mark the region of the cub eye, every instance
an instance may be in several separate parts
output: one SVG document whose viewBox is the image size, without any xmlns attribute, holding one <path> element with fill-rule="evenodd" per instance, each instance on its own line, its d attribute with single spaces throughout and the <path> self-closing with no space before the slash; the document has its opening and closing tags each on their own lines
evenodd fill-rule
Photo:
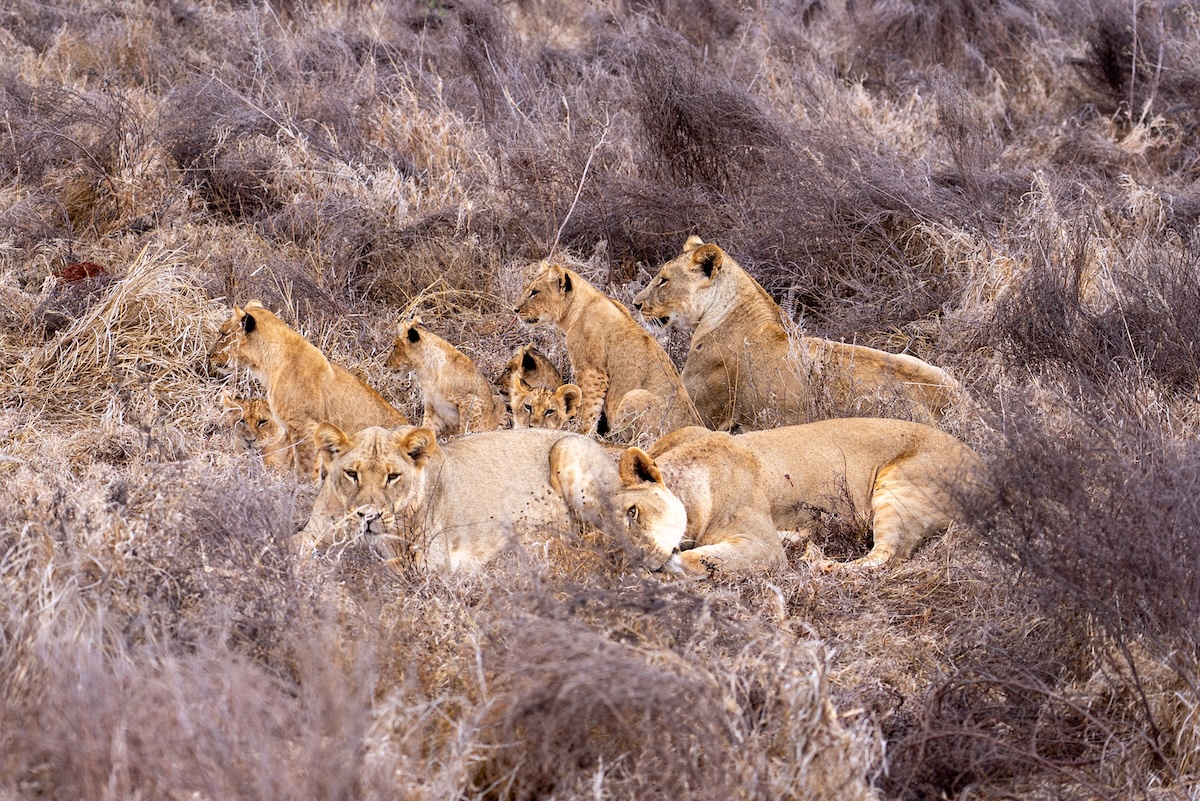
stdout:
<svg viewBox="0 0 1200 801">
<path fill-rule="evenodd" d="M 532 408 L 531 404 L 524 404 L 524 409 L 527 414 L 532 414 L 533 409 Z"/>
<path fill-rule="evenodd" d="M 257 425 L 258 427 L 262 427 L 266 425 L 269 421 L 265 419 L 261 419 L 257 421 Z"/>
<path fill-rule="evenodd" d="M 545 415 L 547 417 L 551 416 L 556 414 L 556 410 L 552 408 L 546 410 Z"/>
<path fill-rule="evenodd" d="M 401 478 L 401 473 L 389 473 L 386 478 L 386 484 L 391 485 L 397 481 Z"/>
<path fill-rule="evenodd" d="M 532 298 L 539 294 L 539 290 L 535 289 L 531 289 L 529 293 L 529 298 Z"/>
<path fill-rule="evenodd" d="M 358 483 L 359 476 L 357 471 L 351 470 L 344 470 L 344 476 L 352 482 L 356 484 Z"/>
</svg>

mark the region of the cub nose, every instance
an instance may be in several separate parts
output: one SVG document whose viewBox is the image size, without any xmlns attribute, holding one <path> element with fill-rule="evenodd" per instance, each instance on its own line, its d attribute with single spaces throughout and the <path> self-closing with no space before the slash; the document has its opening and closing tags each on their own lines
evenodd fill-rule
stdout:
<svg viewBox="0 0 1200 801">
<path fill-rule="evenodd" d="M 643 304 L 644 303 L 634 300 L 633 305 L 637 311 L 641 311 Z"/>
</svg>

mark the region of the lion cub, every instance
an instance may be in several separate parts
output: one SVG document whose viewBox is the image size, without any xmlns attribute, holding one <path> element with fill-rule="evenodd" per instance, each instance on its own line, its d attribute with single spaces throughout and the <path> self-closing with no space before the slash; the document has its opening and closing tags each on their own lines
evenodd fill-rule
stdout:
<svg viewBox="0 0 1200 801">
<path fill-rule="evenodd" d="M 513 375 L 509 398 L 514 428 L 545 428 L 555 430 L 570 429 L 578 415 L 582 392 L 576 384 L 565 384 L 553 390 L 541 386 L 535 387 L 528 384 L 518 375 Z"/>
<path fill-rule="evenodd" d="M 502 399 L 492 394 L 490 385 L 468 357 L 444 339 L 431 331 L 415 316 L 401 326 L 386 366 L 394 370 L 407 370 L 415 373 L 422 390 L 424 411 L 421 426 L 433 429 L 439 437 L 445 438 L 464 433 L 498 429 L 505 423 L 505 405 Z"/>
<path fill-rule="evenodd" d="M 290 450 L 292 467 L 301 476 L 312 475 L 314 451 L 309 438 L 314 424 L 327 421 L 354 431 L 372 425 L 407 425 L 407 419 L 361 379 L 329 361 L 324 354 L 257 301 L 250 301 L 244 308 L 234 307 L 231 317 L 220 326 L 218 339 L 208 354 L 210 368 L 225 372 L 234 365 L 244 365 L 264 387 L 272 418 L 283 430 L 282 445 Z"/>
<path fill-rule="evenodd" d="M 244 450 L 261 454 L 264 464 L 270 467 L 282 469 L 289 467 L 290 453 L 287 449 L 283 432 L 271 414 L 269 405 L 265 397 L 235 397 L 223 391 L 221 398 L 223 412 L 233 425 L 235 434 Z"/>
<path fill-rule="evenodd" d="M 705 425 L 724 431 L 738 425 L 755 429 L 774 417 L 790 424 L 812 420 L 813 402 L 820 392 L 827 392 L 835 403 L 850 407 L 864 401 L 886 413 L 892 407 L 925 423 L 940 419 L 959 386 L 945 371 L 915 357 L 813 337 L 801 337 L 792 342 L 783 324 L 783 311 L 760 285 L 723 250 L 694 236 L 688 238 L 681 256 L 665 264 L 642 292 L 635 296 L 634 305 L 646 319 L 660 325 L 670 323 L 693 329 L 691 345 L 681 378 Z"/>
<path fill-rule="evenodd" d="M 554 390 L 563 385 L 564 381 L 560 372 L 550 359 L 531 343 L 520 347 L 516 350 L 500 375 L 499 384 L 501 396 L 509 397 L 514 377 L 521 379 L 531 387 Z"/>
<path fill-rule="evenodd" d="M 516 314 L 527 323 L 551 323 L 563 330 L 575 380 L 581 391 L 579 426 L 582 431 L 594 432 L 603 411 L 613 431 L 622 438 L 635 437 L 645 434 L 656 437 L 684 426 L 701 423 L 676 370 L 662 347 L 633 319 L 625 307 L 588 283 L 572 270 L 550 261 L 543 263 L 535 277 L 526 286 Z"/>
</svg>

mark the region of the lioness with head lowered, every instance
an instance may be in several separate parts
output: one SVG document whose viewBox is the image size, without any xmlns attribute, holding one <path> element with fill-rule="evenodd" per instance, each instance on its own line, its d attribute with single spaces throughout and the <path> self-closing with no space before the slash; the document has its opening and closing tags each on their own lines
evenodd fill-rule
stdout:
<svg viewBox="0 0 1200 801">
<path fill-rule="evenodd" d="M 524 290 L 522 301 L 515 311 L 527 323 L 551 323 L 563 330 L 575 380 L 582 393 L 578 426 L 585 431 L 594 431 L 603 411 L 611 429 L 625 437 L 647 433 L 654 436 L 701 422 L 675 369 L 664 349 L 633 319 L 625 307 L 585 281 L 576 272 L 552 262 L 545 262 Z"/>
<path fill-rule="evenodd" d="M 693 329 L 691 345 L 681 377 L 705 425 L 725 431 L 736 425 L 757 429 L 767 422 L 803 423 L 812 419 L 813 400 L 826 391 L 837 406 L 852 407 L 863 400 L 881 411 L 893 410 L 927 423 L 940 419 L 959 386 L 946 372 L 915 357 L 812 337 L 789 338 L 780 307 L 754 279 L 720 248 L 692 235 L 680 256 L 664 265 L 633 303 L 645 318 L 661 325 L 671 323 Z"/>
<path fill-rule="evenodd" d="M 333 542 L 362 536 L 395 567 L 412 564 L 427 570 L 449 571 L 477 569 L 509 545 L 544 527 L 565 528 L 571 519 L 563 497 L 550 482 L 548 453 L 555 443 L 566 438 L 576 440 L 582 471 L 610 469 L 613 462 L 597 442 L 569 432 L 528 429 L 485 432 L 438 445 L 432 430 L 423 427 L 369 428 L 349 435 L 331 424 L 322 424 L 314 433 L 325 478 L 302 536 L 309 547 L 322 547 Z"/>
<path fill-rule="evenodd" d="M 622 456 L 618 482 L 611 472 L 578 478 L 578 483 L 593 495 L 606 495 L 615 515 L 624 513 L 630 536 L 667 563 L 666 567 L 697 575 L 713 570 L 746 571 L 784 564 L 780 529 L 807 537 L 820 527 L 822 517 L 847 505 L 873 528 L 874 542 L 868 555 L 843 565 L 850 568 L 875 568 L 909 556 L 922 539 L 943 529 L 989 497 L 991 485 L 981 459 L 960 440 L 927 426 L 896 419 L 840 419 L 734 435 L 697 428 L 682 429 L 658 442 L 647 452 L 631 447 Z M 664 490 L 681 501 L 687 522 L 662 501 Z M 673 556 L 653 544 L 674 542 L 681 538 L 685 549 Z M 828 570 L 838 564 L 825 561 L 820 566 Z M 559 468 L 552 457 L 552 472 Z"/>
<path fill-rule="evenodd" d="M 234 307 L 232 316 L 219 328 L 219 336 L 208 356 L 210 365 L 217 370 L 227 370 L 234 365 L 243 365 L 264 387 L 272 416 L 283 429 L 285 445 L 291 450 L 293 467 L 300 476 L 310 474 L 313 463 L 313 452 L 308 436 L 313 425 L 327 421 L 351 431 L 374 425 L 395 426 L 407 424 L 406 418 L 364 381 L 329 361 L 321 351 L 256 301 L 250 301 L 244 308 Z"/>
<path fill-rule="evenodd" d="M 468 356 L 426 327 L 418 316 L 402 324 L 386 366 L 394 370 L 409 370 L 416 375 L 422 391 L 424 412 L 421 425 L 432 429 L 443 438 L 470 432 L 493 430 L 501 427 L 505 421 L 505 405 L 502 399 L 492 394 L 490 385 Z"/>
</svg>

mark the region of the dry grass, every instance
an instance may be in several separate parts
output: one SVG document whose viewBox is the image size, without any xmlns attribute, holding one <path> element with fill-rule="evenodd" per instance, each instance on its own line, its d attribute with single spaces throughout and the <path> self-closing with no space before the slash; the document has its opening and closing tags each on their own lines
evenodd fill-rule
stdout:
<svg viewBox="0 0 1200 801">
<path fill-rule="evenodd" d="M 0 796 L 94 798 L 1193 798 L 1200 779 L 1200 682 L 1196 548 L 1200 387 L 1196 88 L 1200 83 L 1200 28 L 1187 4 L 1086 2 L 580 2 L 84 2 L 18 0 L 0 11 Z M 275 475 L 233 447 L 217 403 L 223 380 L 206 374 L 204 353 L 229 304 L 258 298 L 414 417 L 419 394 L 381 363 L 398 321 L 417 310 L 495 378 L 515 347 L 531 340 L 565 367 L 561 338 L 520 324 L 510 312 L 527 266 L 558 242 L 589 279 L 627 300 L 691 232 L 720 243 L 766 286 L 805 332 L 910 352 L 953 369 L 972 397 L 942 425 L 979 448 L 993 467 L 1005 502 L 921 548 L 911 562 L 868 576 L 814 574 L 798 551 L 782 572 L 681 582 L 639 575 L 621 550 L 587 532 L 549 532 L 542 546 L 506 554 L 480 576 L 390 576 L 360 547 L 326 559 L 299 559 L 290 538 L 307 517 L 315 487 Z M 865 521 L 834 519 L 818 544 L 848 557 L 867 548 Z"/>
</svg>

